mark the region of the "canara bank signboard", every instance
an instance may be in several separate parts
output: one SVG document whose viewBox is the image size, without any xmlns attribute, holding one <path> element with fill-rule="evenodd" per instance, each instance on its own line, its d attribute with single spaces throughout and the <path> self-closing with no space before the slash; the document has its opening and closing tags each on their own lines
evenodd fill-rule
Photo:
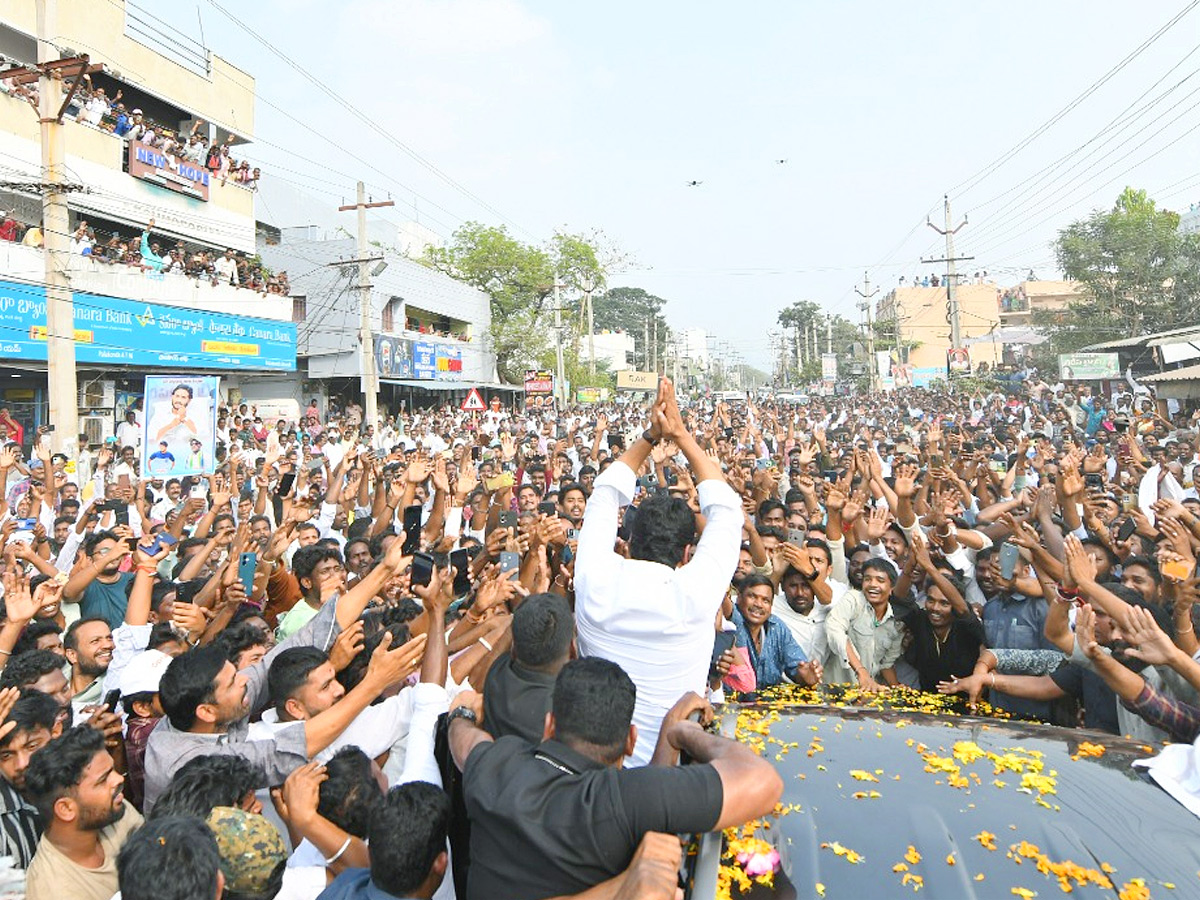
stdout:
<svg viewBox="0 0 1200 900">
<path fill-rule="evenodd" d="M 296 363 L 296 324 L 280 322 L 88 294 L 76 293 L 73 298 L 75 350 L 80 363 L 293 371 Z M 47 354 L 46 296 L 44 287 L 0 280 L 0 355 L 12 359 L 46 360 Z"/>
<path fill-rule="evenodd" d="M 210 173 L 204 166 L 163 153 L 159 150 L 137 141 L 131 141 L 129 147 L 128 172 L 132 176 L 170 190 L 204 201 L 209 199 Z"/>
</svg>

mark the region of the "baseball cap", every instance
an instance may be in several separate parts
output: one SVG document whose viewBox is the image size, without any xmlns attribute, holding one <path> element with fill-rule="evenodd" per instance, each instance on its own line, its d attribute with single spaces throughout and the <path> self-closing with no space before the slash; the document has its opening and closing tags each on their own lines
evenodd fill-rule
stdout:
<svg viewBox="0 0 1200 900">
<path fill-rule="evenodd" d="M 256 815 L 234 807 L 215 807 L 207 818 L 206 823 L 216 838 L 220 859 L 220 867 L 225 879 L 225 891 L 243 894 L 260 894 L 266 890 L 276 870 L 285 864 L 288 854 L 278 829 L 262 815 Z"/>
<path fill-rule="evenodd" d="M 173 658 L 160 650 L 152 649 L 139 654 L 132 659 L 121 675 L 119 686 L 122 696 L 129 696 L 141 693 L 157 692 L 162 677 Z"/>
</svg>

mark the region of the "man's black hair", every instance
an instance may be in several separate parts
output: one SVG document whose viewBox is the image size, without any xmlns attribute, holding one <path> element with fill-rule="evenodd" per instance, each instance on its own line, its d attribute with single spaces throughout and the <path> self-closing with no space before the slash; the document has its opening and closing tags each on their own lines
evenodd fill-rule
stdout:
<svg viewBox="0 0 1200 900">
<path fill-rule="evenodd" d="M 785 507 L 790 506 L 795 503 L 804 503 L 804 495 L 799 489 L 791 488 L 784 494 L 784 501 Z M 807 518 L 807 507 L 804 512 Z"/>
<path fill-rule="evenodd" d="M 112 531 L 107 530 L 95 532 L 83 540 L 83 551 L 89 557 L 93 556 L 96 548 L 99 544 L 106 540 L 111 540 L 119 543 L 121 538 Z"/>
<path fill-rule="evenodd" d="M 305 683 L 312 672 L 328 661 L 328 656 L 324 651 L 312 646 L 297 646 L 287 648 L 275 656 L 268 671 L 268 692 L 277 712 L 282 717 L 285 713 L 286 704 Z"/>
<path fill-rule="evenodd" d="M 47 635 L 62 633 L 62 628 L 52 619 L 34 619 L 24 629 L 13 647 L 12 654 L 14 658 L 36 649 L 38 640 Z"/>
<path fill-rule="evenodd" d="M 582 483 L 576 481 L 572 481 L 562 485 L 559 490 L 559 504 L 565 503 L 565 497 L 569 492 L 576 491 L 580 493 L 586 501 L 588 494 L 586 489 Z"/>
<path fill-rule="evenodd" d="M 63 637 L 63 643 L 64 649 L 78 652 L 78 641 L 77 634 L 81 627 L 87 624 L 96 623 L 100 623 L 108 626 L 107 620 L 102 617 L 95 616 L 78 619 L 71 623 L 66 630 Z"/>
<path fill-rule="evenodd" d="M 85 724 L 67 730 L 60 736 L 50 741 L 32 755 L 25 777 L 25 794 L 38 810 L 44 823 L 53 820 L 53 807 L 57 801 L 78 787 L 84 771 L 98 753 L 104 750 L 104 737 L 101 732 Z"/>
<path fill-rule="evenodd" d="M 533 594 L 518 606 L 512 617 L 512 657 L 524 666 L 542 671 L 567 658 L 574 631 L 574 616 L 565 598 L 553 593 Z"/>
<path fill-rule="evenodd" d="M 411 895 L 426 881 L 435 862 L 445 848 L 451 811 L 450 797 L 443 790 L 425 782 L 415 781 L 391 789 L 372 817 L 369 830 L 371 851 L 370 858 L 371 882 L 382 891 L 398 897 Z"/>
<path fill-rule="evenodd" d="M 298 524 L 295 529 L 297 533 L 301 531 L 310 529 L 319 533 L 320 529 L 316 524 L 310 521 L 306 521 Z"/>
<path fill-rule="evenodd" d="M 774 583 L 769 577 L 752 572 L 739 578 L 738 587 L 739 594 L 750 588 L 754 587 L 765 586 L 770 588 L 773 596 L 775 588 Z"/>
<path fill-rule="evenodd" d="M 762 501 L 759 506 L 756 513 L 756 521 L 760 521 L 766 516 L 777 509 L 782 511 L 786 517 L 787 511 L 785 504 L 773 498 L 767 498 Z"/>
<path fill-rule="evenodd" d="M 164 601 L 177 591 L 177 586 L 171 582 L 156 579 L 151 586 L 151 602 L 150 607 L 153 612 L 158 613 Z M 133 585 L 136 579 L 129 579 L 128 584 Z"/>
<path fill-rule="evenodd" d="M 215 682 L 227 661 L 221 648 L 211 644 L 184 653 L 174 658 L 168 666 L 161 679 L 159 689 L 160 702 L 173 727 L 180 731 L 189 731 L 195 724 L 197 706 L 206 703 L 212 703 L 215 698 Z"/>
<path fill-rule="evenodd" d="M 808 538 L 804 543 L 804 547 L 808 548 L 817 549 L 823 552 L 825 556 L 827 564 L 832 564 L 832 556 L 830 547 L 826 541 L 816 538 Z"/>
<path fill-rule="evenodd" d="M 779 527 L 760 524 L 756 524 L 755 530 L 759 537 L 774 537 L 782 542 L 787 542 L 787 532 L 783 529 Z"/>
<path fill-rule="evenodd" d="M 248 794 L 268 784 L 265 773 L 243 757 L 228 755 L 205 755 L 191 758 L 176 771 L 170 782 L 148 814 L 149 819 L 174 816 L 192 816 L 203 820 L 218 806 L 239 807 Z"/>
<path fill-rule="evenodd" d="M 52 731 L 59 715 L 60 709 L 56 701 L 44 693 L 31 689 L 24 689 L 4 722 L 15 722 L 15 728 L 6 735 L 0 738 L 0 747 L 6 746 L 19 734 L 31 731 L 37 728 L 44 728 L 48 731 Z"/>
<path fill-rule="evenodd" d="M 372 815 L 383 802 L 384 795 L 372 769 L 372 760 L 357 746 L 346 746 L 325 763 L 327 779 L 320 785 L 317 813 L 350 834 L 363 840 L 367 839 Z"/>
<path fill-rule="evenodd" d="M 1156 584 L 1161 584 L 1162 577 L 1159 565 L 1156 559 L 1146 556 L 1132 556 L 1124 560 L 1123 565 L 1123 570 L 1127 570 L 1130 566 L 1139 566 L 1147 570 L 1148 573 Z"/>
<path fill-rule="evenodd" d="M 152 626 L 147 645 L 146 650 L 159 649 L 169 643 L 181 643 L 185 641 L 175 629 L 173 623 L 169 621 L 156 623 Z"/>
<path fill-rule="evenodd" d="M 318 543 L 298 548 L 292 558 L 292 572 L 306 597 L 312 591 L 317 590 L 319 586 L 314 583 L 306 590 L 301 582 L 305 579 L 312 580 L 314 571 L 317 566 L 327 560 L 335 560 L 339 563 L 343 563 L 342 555 L 339 550 Z"/>
<path fill-rule="evenodd" d="M 250 516 L 249 525 L 252 526 L 258 522 L 265 522 L 269 525 L 271 525 L 271 521 L 269 517 L 262 514 Z"/>
<path fill-rule="evenodd" d="M 126 839 L 117 858 L 118 884 L 122 900 L 208 900 L 215 895 L 220 871 L 220 857 L 215 837 L 202 819 L 192 817 L 172 816 L 156 819 L 143 825 Z"/>
<path fill-rule="evenodd" d="M 1110 567 L 1114 567 L 1121 561 L 1115 552 L 1097 537 L 1088 536 L 1080 542 L 1082 546 L 1096 548 L 1109 560 Z M 1128 560 L 1124 564 L 1126 565 L 1130 564 Z M 1157 570 L 1157 564 L 1155 564 L 1155 570 Z"/>
<path fill-rule="evenodd" d="M 238 658 L 246 651 L 255 646 L 265 646 L 268 639 L 262 628 L 251 622 L 243 620 L 226 628 L 219 633 L 212 643 L 221 648 L 225 655 L 226 659 L 236 666 Z"/>
<path fill-rule="evenodd" d="M 552 709 L 555 719 L 556 739 L 567 744 L 583 744 L 608 765 L 617 762 L 624 754 L 636 697 L 635 684 L 618 664 L 598 657 L 586 657 L 568 662 L 558 674 L 553 690 Z"/>
<path fill-rule="evenodd" d="M 696 540 L 696 524 L 695 513 L 684 499 L 665 493 L 656 492 L 647 497 L 637 508 L 637 513 L 630 531 L 629 545 L 631 558 L 656 562 L 675 569 L 683 560 L 685 548 Z"/>
<path fill-rule="evenodd" d="M 898 578 L 897 566 L 889 559 L 881 557 L 872 557 L 863 564 L 862 571 L 863 577 L 868 571 L 875 570 L 880 571 L 888 577 L 892 585 L 894 586 Z"/>
<path fill-rule="evenodd" d="M 61 670 L 64 664 L 63 657 L 49 650 L 35 649 L 12 658 L 0 673 L 0 689 L 11 687 L 28 687 L 44 676 L 56 670 Z"/>
</svg>

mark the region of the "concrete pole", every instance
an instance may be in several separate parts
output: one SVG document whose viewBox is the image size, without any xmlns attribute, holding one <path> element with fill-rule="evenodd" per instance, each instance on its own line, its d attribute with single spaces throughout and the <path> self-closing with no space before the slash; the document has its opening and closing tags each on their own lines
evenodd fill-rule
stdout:
<svg viewBox="0 0 1200 900">
<path fill-rule="evenodd" d="M 592 290 L 585 290 L 585 295 L 587 315 L 589 358 L 589 375 L 594 379 L 596 366 L 594 340 L 594 320 L 592 300 Z"/>
<path fill-rule="evenodd" d="M 957 230 L 952 225 L 950 200 L 946 194 L 944 202 L 947 272 L 947 293 L 951 331 L 951 341 L 952 349 L 962 349 L 962 343 L 960 317 L 957 296 L 957 283 L 956 264 L 954 244 L 954 235 Z"/>
<path fill-rule="evenodd" d="M 65 191 L 59 187 L 63 182 L 65 150 L 65 134 L 57 115 L 62 102 L 60 78 L 43 75 L 39 81 L 43 196 L 44 276 L 46 287 L 48 391 L 50 422 L 55 425 L 52 442 L 53 450 L 62 451 L 75 447 L 79 432 L 73 301 L 67 271 L 70 254 L 69 216 Z M 37 0 L 38 64 L 56 61 L 60 55 L 51 41 L 57 37 L 57 0 Z"/>
<path fill-rule="evenodd" d="M 554 285 L 554 317 L 556 360 L 556 388 L 555 395 L 558 401 L 560 410 L 565 407 L 565 396 L 564 359 L 562 338 L 560 286 L 556 278 Z"/>
<path fill-rule="evenodd" d="M 362 366 L 361 386 L 364 396 L 364 421 L 377 429 L 377 412 L 378 388 L 372 329 L 372 296 L 368 263 L 366 259 L 368 251 L 367 222 L 367 201 L 364 182 L 359 181 L 357 185 L 357 228 L 358 288 L 360 299 L 360 338 Z"/>
</svg>

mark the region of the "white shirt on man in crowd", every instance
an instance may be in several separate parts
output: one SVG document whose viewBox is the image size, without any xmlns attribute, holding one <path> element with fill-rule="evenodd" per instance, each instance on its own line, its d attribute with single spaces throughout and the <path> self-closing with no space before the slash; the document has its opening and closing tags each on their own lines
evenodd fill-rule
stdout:
<svg viewBox="0 0 1200 900">
<path fill-rule="evenodd" d="M 724 480 L 708 479 L 698 484 L 699 502 L 707 523 L 689 562 L 676 570 L 652 561 L 625 558 L 614 551 L 619 509 L 632 501 L 637 476 L 624 462 L 616 461 L 597 478 L 587 505 L 579 541 L 575 575 L 577 640 L 580 656 L 598 656 L 620 664 L 638 688 L 633 718 L 638 731 L 636 748 L 626 765 L 647 765 L 653 753 L 663 717 L 685 692 L 693 691 L 705 697 L 715 635 L 715 620 L 738 561 L 744 518 L 739 498 Z"/>
</svg>

